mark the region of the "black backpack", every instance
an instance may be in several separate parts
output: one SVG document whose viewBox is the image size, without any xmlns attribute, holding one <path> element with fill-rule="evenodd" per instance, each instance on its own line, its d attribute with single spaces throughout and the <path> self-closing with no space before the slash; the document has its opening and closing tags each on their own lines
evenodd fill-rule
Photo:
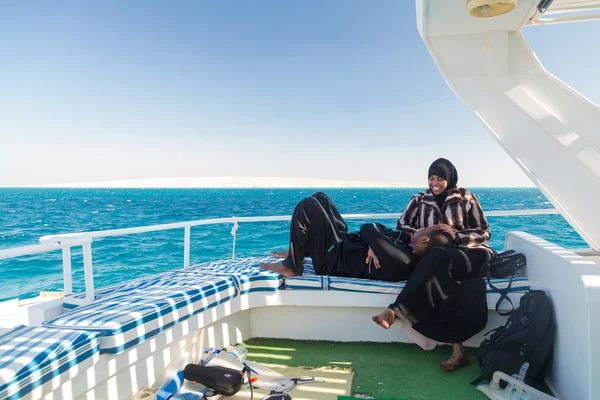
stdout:
<svg viewBox="0 0 600 400">
<path fill-rule="evenodd" d="M 545 292 L 540 290 L 532 290 L 521 297 L 519 306 L 509 317 L 506 324 L 488 332 L 485 336 L 492 333 L 490 337 L 484 340 L 478 348 L 477 360 L 481 370 L 481 376 L 471 383 L 475 386 L 485 379 L 491 381 L 495 371 L 501 371 L 509 375 L 518 374 L 521 367 L 527 361 L 530 365 L 525 376 L 525 382 L 530 385 L 537 386 L 536 382 L 541 382 L 545 375 L 551 357 L 555 335 L 555 322 L 551 304 Z"/>
</svg>

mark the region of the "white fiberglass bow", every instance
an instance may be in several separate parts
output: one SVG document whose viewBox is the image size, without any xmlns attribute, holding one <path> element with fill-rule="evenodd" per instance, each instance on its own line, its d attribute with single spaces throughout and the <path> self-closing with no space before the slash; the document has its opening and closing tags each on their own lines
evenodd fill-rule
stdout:
<svg viewBox="0 0 600 400">
<path fill-rule="evenodd" d="M 597 19 L 600 15 L 591 13 L 600 7 L 600 1 L 546 0 L 518 0 L 515 8 L 506 14 L 490 18 L 475 18 L 468 13 L 466 0 L 417 0 L 417 26 L 422 37 L 446 81 L 460 99 L 475 113 L 504 149 L 548 198 L 574 228 L 593 249 L 600 250 L 600 220 L 595 207 L 600 203 L 600 109 L 584 97 L 545 70 L 528 45 L 521 31 L 523 26 Z M 595 38 L 581 38 L 597 48 L 593 51 L 600 51 L 600 46 Z"/>
</svg>

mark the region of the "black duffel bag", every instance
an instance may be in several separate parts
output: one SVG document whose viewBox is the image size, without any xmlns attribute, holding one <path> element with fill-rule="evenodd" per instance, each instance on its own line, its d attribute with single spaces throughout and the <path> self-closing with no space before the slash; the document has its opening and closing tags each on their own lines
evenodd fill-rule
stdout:
<svg viewBox="0 0 600 400">
<path fill-rule="evenodd" d="M 510 315 L 514 310 L 514 306 L 508 294 L 512 286 L 513 279 L 518 272 L 526 265 L 526 258 L 522 253 L 518 253 L 513 250 L 509 250 L 501 253 L 496 253 L 490 260 L 487 266 L 482 271 L 486 276 L 489 287 L 501 296 L 500 297 L 496 304 L 496 310 L 498 314 L 505 316 Z M 507 286 L 504 290 L 501 290 L 491 283 L 491 277 L 500 279 L 507 278 L 510 280 Z M 508 301 L 511 306 L 511 310 L 507 312 L 501 312 L 499 308 L 501 304 L 504 300 Z"/>
<path fill-rule="evenodd" d="M 509 250 L 504 252 L 495 254 L 495 256 L 491 258 L 489 265 L 489 271 L 492 278 L 502 278 L 513 277 L 520 269 L 526 265 L 526 258 L 522 253 L 518 253 L 513 250 Z"/>
</svg>

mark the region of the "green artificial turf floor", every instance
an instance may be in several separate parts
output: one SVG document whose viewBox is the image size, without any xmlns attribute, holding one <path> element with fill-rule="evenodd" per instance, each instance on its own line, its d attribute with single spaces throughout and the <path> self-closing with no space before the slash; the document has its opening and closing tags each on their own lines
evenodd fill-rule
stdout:
<svg viewBox="0 0 600 400">
<path fill-rule="evenodd" d="M 469 383 L 480 375 L 476 360 L 475 349 L 467 349 L 471 365 L 452 372 L 447 372 L 440 368 L 439 362 L 451 354 L 451 346 L 439 346 L 431 351 L 425 351 L 412 344 L 393 343 L 306 341 L 283 339 L 273 339 L 253 338 L 243 344 L 249 349 L 248 359 L 261 363 L 312 367 L 335 366 L 352 368 L 356 371 L 354 390 L 353 394 L 366 394 L 378 398 L 409 399 L 445 399 L 452 400 L 487 399 Z"/>
</svg>

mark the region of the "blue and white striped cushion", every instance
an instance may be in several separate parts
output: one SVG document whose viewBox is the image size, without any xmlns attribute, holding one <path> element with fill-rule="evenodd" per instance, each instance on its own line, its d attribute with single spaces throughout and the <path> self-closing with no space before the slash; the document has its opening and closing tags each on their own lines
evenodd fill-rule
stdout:
<svg viewBox="0 0 600 400">
<path fill-rule="evenodd" d="M 335 277 L 328 277 L 329 279 L 327 283 L 327 290 L 331 290 L 368 293 L 391 294 L 398 294 L 404 287 L 407 281 L 397 282 L 393 282 L 372 280 L 351 278 Z"/>
<path fill-rule="evenodd" d="M 367 293 L 390 294 L 398 294 L 404 287 L 407 281 L 397 282 L 392 282 L 372 280 L 365 279 L 323 276 L 316 275 L 311 263 L 305 264 L 303 276 L 285 278 L 285 288 L 289 290 L 332 290 Z M 524 277 L 514 277 L 511 287 L 510 292 L 526 292 L 530 290 L 529 280 Z M 506 289 L 509 283 L 509 279 L 491 279 L 491 284 L 502 290 Z M 487 293 L 496 293 L 488 284 Z"/>
<path fill-rule="evenodd" d="M 178 271 L 179 273 L 184 272 L 193 272 L 199 274 L 207 274 L 231 276 L 235 281 L 240 295 L 252 292 L 273 292 L 282 289 L 284 284 L 284 279 L 282 275 L 261 269 L 260 264 L 281 261 L 269 255 L 265 257 L 254 257 L 214 261 L 204 263 L 192 266 Z"/>
<path fill-rule="evenodd" d="M 316 275 L 314 268 L 310 259 L 305 260 L 303 275 L 285 278 L 285 288 L 288 290 L 329 290 L 329 277 Z"/>
<path fill-rule="evenodd" d="M 527 292 L 530 290 L 530 286 L 529 279 L 525 277 L 514 277 L 512 280 L 512 284 L 509 292 Z M 492 285 L 496 286 L 498 289 L 503 290 L 507 288 L 510 281 L 509 279 L 498 279 L 492 278 L 490 281 Z M 487 293 L 496 293 L 488 284 L 487 286 Z"/>
<path fill-rule="evenodd" d="M 61 380 L 60 375 L 73 368 L 78 368 L 75 373 L 87 368 L 98 361 L 99 344 L 98 333 L 69 330 L 61 330 L 36 327 L 19 326 L 0 336 L 0 399 L 20 399 L 25 397 L 31 392 L 55 378 Z M 44 390 L 42 386 L 41 391 L 44 395 L 53 389 Z"/>
<path fill-rule="evenodd" d="M 285 290 L 328 290 L 329 286 L 329 281 L 327 276 L 307 275 L 300 276 L 290 277 L 285 279 Z"/>
<path fill-rule="evenodd" d="M 334 277 L 330 276 L 304 275 L 303 276 L 286 278 L 285 286 L 287 290 L 333 290 L 365 293 L 386 294 L 398 294 L 405 285 L 406 281 L 398 282 L 392 282 L 353 278 Z"/>
<path fill-rule="evenodd" d="M 120 292 L 124 292 L 135 291 L 156 285 L 161 286 L 173 272 L 166 272 L 141 278 L 118 283 L 95 289 L 94 294 L 94 299 L 99 300 L 113 295 Z M 86 293 L 75 293 L 64 297 L 63 302 L 63 307 L 66 309 L 73 309 L 86 303 Z"/>
<path fill-rule="evenodd" d="M 260 291 L 276 291 L 283 288 L 283 276 L 272 272 L 263 270 L 259 267 L 261 263 L 269 263 L 279 261 L 272 256 L 231 259 L 206 262 L 182 269 L 171 271 L 111 285 L 96 289 L 94 299 L 99 300 L 120 293 L 135 293 L 150 287 L 163 287 L 168 286 L 170 281 L 177 280 L 176 274 L 184 274 L 190 272 L 194 272 L 198 274 L 221 275 L 232 276 L 241 294 Z M 63 308 L 69 310 L 85 304 L 85 293 L 77 293 L 64 297 L 63 302 Z"/>
<path fill-rule="evenodd" d="M 349 278 L 335 277 L 328 277 L 329 281 L 327 290 L 334 290 L 356 292 L 391 294 L 398 294 L 405 285 L 407 281 L 397 282 L 391 282 Z M 519 277 L 514 279 L 509 292 L 525 292 L 529 290 L 529 279 Z M 499 289 L 504 290 L 508 286 L 509 280 L 503 279 L 492 279 L 491 283 Z M 495 293 L 493 289 L 488 286 L 487 293 Z"/>
<path fill-rule="evenodd" d="M 101 332 L 100 349 L 103 353 L 118 353 L 145 340 L 194 315 L 234 298 L 237 294 L 234 280 L 228 276 L 201 275 L 190 272 L 181 272 L 174 274 L 159 285 L 114 294 L 108 297 L 77 308 L 45 323 L 47 327 L 79 329 Z"/>
</svg>

